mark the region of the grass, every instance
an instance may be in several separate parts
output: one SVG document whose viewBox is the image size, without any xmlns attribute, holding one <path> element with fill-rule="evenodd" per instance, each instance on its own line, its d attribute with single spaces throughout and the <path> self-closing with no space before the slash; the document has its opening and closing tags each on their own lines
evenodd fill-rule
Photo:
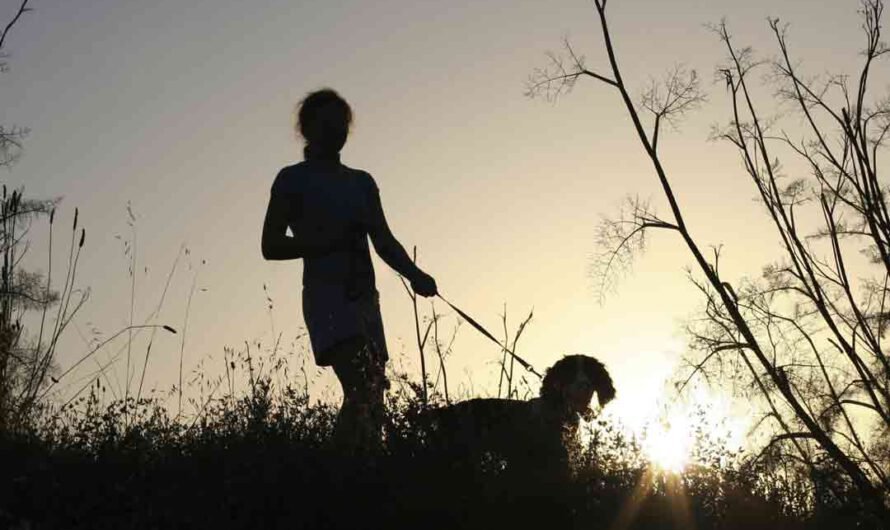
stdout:
<svg viewBox="0 0 890 530">
<path fill-rule="evenodd" d="M 387 451 L 375 458 L 348 457 L 337 452 L 329 442 L 337 410 L 329 404 L 311 401 L 305 390 L 288 385 L 269 368 L 258 373 L 242 395 L 227 392 L 216 398 L 196 402 L 198 413 L 189 417 L 169 412 L 162 396 L 104 400 L 101 381 L 63 410 L 44 409 L 29 430 L 0 439 L 0 528 L 147 528 L 536 528 L 645 529 L 848 528 L 864 524 L 857 513 L 838 506 L 816 513 L 800 508 L 801 491 L 775 480 L 764 486 L 765 471 L 751 469 L 717 445 L 701 445 L 696 463 L 680 475 L 659 472 L 645 460 L 638 443 L 604 420 L 594 423 L 572 480 L 544 484 L 522 480 L 494 459 L 472 472 L 457 469 L 424 449 L 423 436 L 414 419 L 423 406 L 423 386 L 397 375 L 388 398 Z M 237 356 L 239 368 L 259 362 L 244 351 Z M 443 403 L 441 394 L 430 392 L 431 403 Z"/>
</svg>

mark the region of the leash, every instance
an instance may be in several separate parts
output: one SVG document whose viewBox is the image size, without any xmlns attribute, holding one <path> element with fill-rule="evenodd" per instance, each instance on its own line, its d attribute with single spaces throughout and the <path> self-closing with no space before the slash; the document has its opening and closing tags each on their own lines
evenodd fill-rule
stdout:
<svg viewBox="0 0 890 530">
<path fill-rule="evenodd" d="M 466 313 L 457 307 L 438 292 L 437 297 L 443 301 L 479 332 L 493 342 L 498 345 L 501 349 L 507 353 L 524 368 L 542 380 L 543 376 L 535 370 L 533 366 L 504 345 L 500 343 L 497 339 L 480 324 Z"/>
</svg>

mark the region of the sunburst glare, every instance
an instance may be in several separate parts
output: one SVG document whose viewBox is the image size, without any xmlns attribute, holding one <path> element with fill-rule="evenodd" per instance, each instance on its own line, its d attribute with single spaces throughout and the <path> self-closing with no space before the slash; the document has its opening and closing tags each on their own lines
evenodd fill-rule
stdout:
<svg viewBox="0 0 890 530">
<path fill-rule="evenodd" d="M 606 410 L 605 418 L 617 425 L 638 443 L 642 456 L 661 472 L 681 475 L 690 465 L 702 464 L 707 455 L 726 454 L 739 450 L 744 442 L 748 424 L 739 412 L 732 410 L 730 399 L 704 387 L 689 388 L 682 399 L 672 399 L 667 392 L 660 392 L 656 389 L 664 387 L 656 385 L 623 400 L 616 400 L 615 406 Z"/>
<path fill-rule="evenodd" d="M 691 427 L 687 418 L 677 416 L 671 421 L 651 424 L 644 436 L 642 446 L 646 458 L 661 470 L 676 473 L 681 473 L 689 461 L 693 440 Z"/>
</svg>

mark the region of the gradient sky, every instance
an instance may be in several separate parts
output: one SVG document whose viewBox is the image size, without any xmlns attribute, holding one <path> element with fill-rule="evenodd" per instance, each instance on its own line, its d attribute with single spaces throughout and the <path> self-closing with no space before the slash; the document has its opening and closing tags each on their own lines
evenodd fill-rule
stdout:
<svg viewBox="0 0 890 530">
<path fill-rule="evenodd" d="M 194 273 L 200 288 L 191 303 L 184 363 L 188 371 L 209 354 L 218 365 L 223 347 L 283 334 L 288 343 L 303 325 L 299 305 L 301 262 L 265 263 L 259 251 L 261 225 L 271 182 L 280 167 L 301 160 L 301 148 L 292 131 L 293 106 L 308 90 L 335 87 L 355 108 L 355 130 L 342 154 L 343 162 L 375 175 L 391 226 L 406 248 L 418 245 L 421 265 L 437 278 L 441 292 L 491 328 L 500 329 L 499 314 L 506 302 L 511 328 L 534 306 L 535 315 L 518 351 L 542 369 L 567 353 L 591 353 L 607 362 L 622 396 L 651 398 L 683 350 L 682 323 L 699 302 L 682 269 L 691 262 L 671 234 L 654 234 L 647 252 L 604 305 L 597 304 L 588 270 L 599 218 L 616 212 L 625 196 L 639 194 L 667 214 L 654 174 L 612 88 L 586 81 L 556 104 L 523 97 L 525 79 L 567 35 L 595 70 L 607 71 L 595 11 L 589 0 L 381 1 L 190 0 L 37 0 L 7 41 L 11 70 L 0 77 L 4 98 L 0 122 L 31 127 L 23 159 L 3 179 L 37 197 L 62 196 L 59 227 L 66 227 L 76 206 L 88 233 L 78 277 L 92 295 L 76 322 L 86 338 L 94 327 L 106 336 L 128 323 L 130 286 L 121 238 L 130 238 L 126 210 L 128 200 L 137 218 L 136 321 L 144 320 L 157 303 L 169 269 L 181 245 L 189 247 L 192 270 L 182 267 L 175 273 L 160 321 L 181 329 Z M 775 52 L 765 17 L 774 15 L 791 22 L 791 44 L 810 72 L 850 71 L 861 43 L 856 1 L 768 0 L 612 0 L 609 5 L 614 38 L 627 83 L 639 94 L 649 78 L 680 62 L 699 71 L 711 100 L 660 145 L 692 231 L 703 246 L 724 244 L 723 267 L 729 278 L 755 273 L 770 256 L 772 234 L 732 148 L 706 141 L 710 124 L 728 120 L 727 97 L 711 75 L 724 50 L 703 24 L 726 17 L 739 44 L 751 44 L 769 56 Z M 499 351 L 468 326 L 463 326 L 448 366 L 454 392 L 491 394 Z M 418 366 L 409 301 L 394 273 L 375 260 L 393 364 L 414 374 Z M 163 336 L 156 342 L 146 380 L 163 388 L 175 381 L 182 337 Z M 84 340 L 70 332 L 58 359 L 62 368 L 84 352 Z M 35 228 L 32 260 L 45 269 L 45 231 Z M 264 283 L 275 301 L 271 320 L 265 306 Z M 10 18 L 19 2 L 6 1 L 0 15 Z"/>
</svg>

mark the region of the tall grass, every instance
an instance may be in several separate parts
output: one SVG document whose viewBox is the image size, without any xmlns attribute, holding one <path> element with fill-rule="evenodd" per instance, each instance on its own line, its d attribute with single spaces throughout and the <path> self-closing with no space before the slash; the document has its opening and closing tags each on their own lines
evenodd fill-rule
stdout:
<svg viewBox="0 0 890 530">
<path fill-rule="evenodd" d="M 682 474 L 663 472 L 648 462 L 638 439 L 603 417 L 583 427 L 587 430 L 571 479 L 544 484 L 524 479 L 495 459 L 472 471 L 455 467 L 427 449 L 419 416 L 424 408 L 422 385 L 405 374 L 395 374 L 387 399 L 386 449 L 379 457 L 365 460 L 339 454 L 330 442 L 337 409 L 330 404 L 312 399 L 304 387 L 284 374 L 306 351 L 283 351 L 274 343 L 256 350 L 256 343 L 229 352 L 224 359 L 230 370 L 216 378 L 203 380 L 205 367 L 200 367 L 186 379 L 200 395 L 187 400 L 192 412 L 177 415 L 161 392 L 138 398 L 110 399 L 98 378 L 86 393 L 64 407 L 45 407 L 28 432 L 0 440 L 5 465 L 0 472 L 0 522 L 33 528 L 482 528 L 827 528 L 831 527 L 870 528 L 855 510 L 855 503 L 813 509 L 805 485 L 788 481 L 777 466 L 752 465 L 705 434 L 699 436 L 693 460 Z M 444 404 L 444 395 L 434 390 L 427 395 L 430 404 Z M 232 380 L 248 381 L 241 391 Z"/>
</svg>

